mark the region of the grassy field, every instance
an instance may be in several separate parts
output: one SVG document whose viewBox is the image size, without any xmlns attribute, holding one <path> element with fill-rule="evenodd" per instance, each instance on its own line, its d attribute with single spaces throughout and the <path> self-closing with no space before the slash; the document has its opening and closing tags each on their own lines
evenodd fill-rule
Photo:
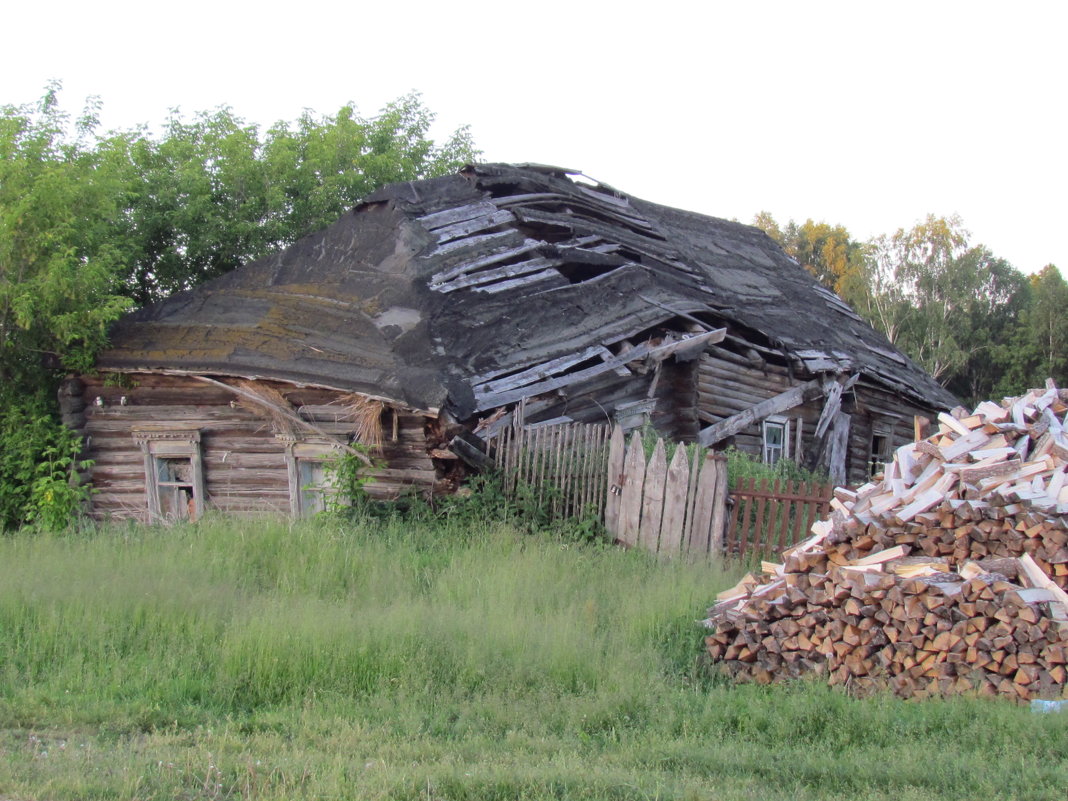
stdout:
<svg viewBox="0 0 1068 801">
<path fill-rule="evenodd" d="M 0 539 L 0 799 L 284 799 L 894 799 L 1065 799 L 1068 795 L 1068 714 L 1036 715 L 1006 703 L 974 700 L 908 703 L 886 698 L 855 700 L 812 683 L 770 688 L 732 687 L 696 669 L 702 634 L 693 623 L 731 577 L 704 566 L 662 563 L 644 555 L 519 532 L 506 523 L 466 518 L 441 521 L 260 523 L 214 520 L 173 529 L 113 528 L 60 536 L 21 534 Z"/>
</svg>

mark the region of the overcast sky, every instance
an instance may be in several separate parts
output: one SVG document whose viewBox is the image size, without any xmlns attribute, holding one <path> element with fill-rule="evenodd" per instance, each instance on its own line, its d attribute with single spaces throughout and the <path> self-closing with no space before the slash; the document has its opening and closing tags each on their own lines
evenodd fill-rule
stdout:
<svg viewBox="0 0 1068 801">
<path fill-rule="evenodd" d="M 973 239 L 1028 273 L 1052 261 L 1068 274 L 1065 59 L 1068 2 L 913 2 L 619 2 L 362 2 L 195 0 L 180 3 L 60 1 L 18 4 L 3 13 L 8 30 L 0 56 L 0 104 L 33 102 L 51 77 L 63 81 L 62 105 L 77 112 L 87 95 L 101 96 L 107 128 L 161 123 L 172 106 L 190 112 L 229 104 L 240 116 L 263 125 L 296 118 L 305 107 L 326 114 L 353 100 L 365 116 L 412 89 L 439 116 L 438 135 L 468 123 L 486 160 L 539 162 L 567 166 L 644 199 L 747 222 L 764 209 L 781 221 L 811 218 L 844 225 L 859 239 L 913 225 L 927 214 L 960 214 Z"/>
</svg>

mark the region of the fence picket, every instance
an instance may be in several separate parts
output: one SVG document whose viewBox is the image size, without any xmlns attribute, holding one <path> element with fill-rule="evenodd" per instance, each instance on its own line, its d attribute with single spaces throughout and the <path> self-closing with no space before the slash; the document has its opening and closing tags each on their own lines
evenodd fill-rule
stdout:
<svg viewBox="0 0 1068 801">
<path fill-rule="evenodd" d="M 659 553 L 674 557 L 680 553 L 682 544 L 683 526 L 685 520 L 687 491 L 689 486 L 688 475 L 689 469 L 685 447 L 679 446 L 676 450 L 667 472 L 659 549 Z"/>
<path fill-rule="evenodd" d="M 715 494 L 715 489 L 718 478 L 719 467 L 712 453 L 707 453 L 704 458 L 697 484 L 694 517 L 694 525 L 692 529 L 688 552 L 696 554 L 705 554 L 709 553 L 711 522 L 713 515 L 713 505 Z"/>
<path fill-rule="evenodd" d="M 620 426 L 570 424 L 524 428 L 518 420 L 502 429 L 489 448 L 495 462 L 506 474 L 502 485 L 512 493 L 527 484 L 556 516 L 594 515 L 603 520 L 608 533 L 627 545 L 639 545 L 668 556 L 683 553 L 717 556 L 743 557 L 753 550 L 765 555 L 798 542 L 816 518 L 828 514 L 832 487 L 805 482 L 740 479 L 732 494 L 733 506 L 727 504 L 727 467 L 725 458 L 696 449 L 690 458 L 685 447 L 677 446 L 669 465 L 663 440 L 655 442 L 652 457 L 646 461 L 640 435 L 635 434 L 628 446 Z"/>
<path fill-rule="evenodd" d="M 726 458 L 718 455 L 714 459 L 718 467 L 713 504 L 713 514 L 711 523 L 710 544 L 709 554 L 713 557 L 718 558 L 724 556 L 724 540 L 726 532 L 726 524 L 728 485 L 728 466 Z"/>
<path fill-rule="evenodd" d="M 757 496 L 756 503 L 756 518 L 753 528 L 753 543 L 754 551 L 761 553 L 766 552 L 767 545 L 766 541 L 765 520 L 766 495 L 769 491 L 769 482 L 766 478 L 760 480 L 758 487 L 761 494 Z"/>
<path fill-rule="evenodd" d="M 619 528 L 616 538 L 625 545 L 632 546 L 637 545 L 642 507 L 642 496 L 645 474 L 645 460 L 644 447 L 640 433 L 636 431 L 633 435 L 625 459 L 619 522 Z"/>
<path fill-rule="evenodd" d="M 787 480 L 783 492 L 786 499 L 779 504 L 780 508 L 779 518 L 776 522 L 776 534 L 772 548 L 775 552 L 781 550 L 786 546 L 787 533 L 790 521 L 800 510 L 800 505 L 789 498 L 794 495 L 794 480 Z"/>
<path fill-rule="evenodd" d="M 658 439 L 646 469 L 638 541 L 643 547 L 652 552 L 657 552 L 659 546 L 667 472 L 666 450 L 662 439 Z"/>
<path fill-rule="evenodd" d="M 608 464 L 605 498 L 605 527 L 611 537 L 617 536 L 619 529 L 619 520 L 622 492 L 625 454 L 625 439 L 621 428 L 617 426 L 612 432 L 609 449 Z"/>
<path fill-rule="evenodd" d="M 702 459 L 702 453 L 701 449 L 694 448 L 689 469 L 689 475 L 687 487 L 686 512 L 682 540 L 682 550 L 686 552 L 690 551 L 690 544 L 693 538 L 694 522 L 694 513 L 697 491 L 698 480 Z"/>
</svg>

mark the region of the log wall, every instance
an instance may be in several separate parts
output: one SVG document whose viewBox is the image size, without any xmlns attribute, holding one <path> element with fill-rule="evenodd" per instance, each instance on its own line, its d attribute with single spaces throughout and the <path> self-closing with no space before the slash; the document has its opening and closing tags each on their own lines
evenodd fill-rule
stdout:
<svg viewBox="0 0 1068 801">
<path fill-rule="evenodd" d="M 94 517 L 147 520 L 145 452 L 132 435 L 135 427 L 170 427 L 199 430 L 206 508 L 245 515 L 291 514 L 291 490 L 285 441 L 277 437 L 271 420 L 230 391 L 187 377 L 146 374 L 132 377 L 131 386 L 109 386 L 102 378 L 84 377 L 66 382 L 59 393 L 64 422 L 84 437 L 83 457 L 94 461 L 85 478 L 93 483 L 92 513 Z M 384 416 L 384 446 L 376 458 L 386 463 L 366 489 L 375 498 L 390 498 L 411 490 L 433 491 L 444 488 L 428 451 L 427 433 L 434 421 L 403 410 L 389 410 Z M 281 393 L 298 416 L 307 419 L 321 431 L 348 443 L 355 428 L 339 404 L 340 392 L 265 381 L 257 382 Z M 309 430 L 302 430 L 299 436 L 320 439 Z M 397 416 L 396 439 L 393 438 L 392 414 Z"/>
<path fill-rule="evenodd" d="M 873 434 L 886 435 L 889 439 L 888 448 L 893 449 L 914 440 L 914 420 L 915 416 L 935 417 L 935 412 L 919 407 L 886 390 L 860 381 L 854 390 L 855 404 L 851 411 L 852 419 L 849 442 L 850 481 L 854 484 L 860 484 L 868 479 L 867 468 Z M 886 454 L 888 462 L 892 455 L 892 449 Z"/>
<path fill-rule="evenodd" d="M 792 378 L 786 368 L 763 362 L 757 366 L 745 358 L 723 348 L 715 348 L 702 356 L 697 371 L 697 412 L 702 428 L 721 421 L 808 380 L 809 376 Z M 913 440 L 914 415 L 932 416 L 932 410 L 921 408 L 886 390 L 861 381 L 843 401 L 843 410 L 850 414 L 851 420 L 846 463 L 846 474 L 851 485 L 861 484 L 868 480 L 868 466 L 873 433 L 889 436 L 888 450 Z M 802 426 L 802 457 L 811 453 L 814 446 L 813 437 L 824 403 L 820 399 L 791 409 L 783 415 L 791 421 L 790 454 L 796 461 L 796 427 L 799 420 Z M 733 445 L 744 452 L 760 457 L 762 453 L 762 423 L 757 423 L 733 436 Z"/>
<path fill-rule="evenodd" d="M 785 368 L 764 362 L 757 367 L 743 357 L 721 348 L 716 348 L 701 357 L 697 372 L 697 412 L 702 428 L 732 416 L 804 382 L 809 377 L 791 377 Z M 797 420 L 801 420 L 803 453 L 809 453 L 813 443 L 813 435 L 822 410 L 822 401 L 815 401 L 791 409 L 782 415 L 790 420 L 790 457 L 795 460 Z M 756 423 L 733 436 L 733 445 L 739 450 L 760 458 L 762 454 L 763 438 L 763 423 Z"/>
</svg>

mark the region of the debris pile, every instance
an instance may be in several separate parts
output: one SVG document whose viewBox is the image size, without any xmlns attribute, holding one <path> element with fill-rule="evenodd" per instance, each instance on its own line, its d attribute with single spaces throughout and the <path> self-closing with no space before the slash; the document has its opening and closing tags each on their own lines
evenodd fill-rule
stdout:
<svg viewBox="0 0 1068 801">
<path fill-rule="evenodd" d="M 904 697 L 969 693 L 1010 696 L 1021 700 L 1062 695 L 1068 678 L 1068 436 L 1068 391 L 1048 386 L 1002 403 L 982 402 L 970 415 L 964 408 L 938 417 L 938 430 L 926 439 L 899 447 L 880 481 L 852 490 L 836 489 L 830 518 L 813 524 L 811 537 L 784 552 L 782 564 L 764 563 L 762 576 L 749 575 L 719 596 L 706 624 L 715 631 L 706 640 L 710 656 L 738 679 L 764 682 L 815 674 L 860 692 L 889 688 Z"/>
</svg>

